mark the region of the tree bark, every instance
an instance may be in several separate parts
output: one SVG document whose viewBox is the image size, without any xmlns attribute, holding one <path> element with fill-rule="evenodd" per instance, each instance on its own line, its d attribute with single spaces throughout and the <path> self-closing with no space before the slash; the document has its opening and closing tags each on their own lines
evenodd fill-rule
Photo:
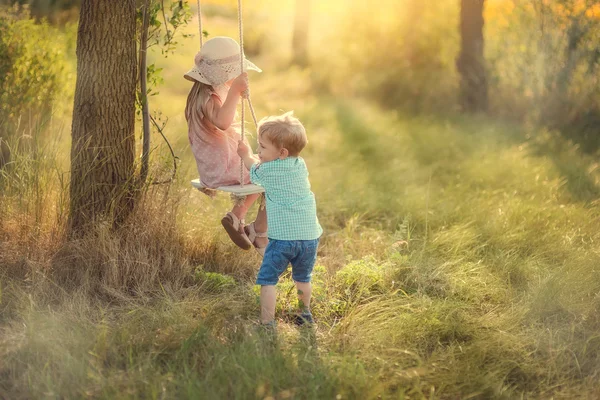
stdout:
<svg viewBox="0 0 600 400">
<path fill-rule="evenodd" d="M 293 54 L 293 58 L 292 62 L 300 66 L 306 66 L 308 63 L 308 39 L 310 12 L 310 0 L 296 0 L 296 6 L 294 28 L 292 42 Z"/>
<path fill-rule="evenodd" d="M 92 223 L 105 218 L 114 225 L 123 221 L 130 213 L 133 207 L 135 135 L 136 45 L 135 39 L 136 15 L 136 0 L 121 0 L 117 3 L 112 0 L 83 0 L 81 7 L 77 41 L 77 76 L 72 127 L 70 204 L 69 229 L 71 235 L 79 235 Z"/>
<path fill-rule="evenodd" d="M 484 43 L 483 30 L 484 22 L 483 13 L 485 0 L 461 0 L 460 26 L 461 42 L 461 48 L 459 56 L 457 60 L 457 68 L 460 75 L 460 100 L 463 110 L 471 112 L 482 111 L 486 111 L 488 107 L 488 95 L 487 82 L 484 59 Z"/>
</svg>

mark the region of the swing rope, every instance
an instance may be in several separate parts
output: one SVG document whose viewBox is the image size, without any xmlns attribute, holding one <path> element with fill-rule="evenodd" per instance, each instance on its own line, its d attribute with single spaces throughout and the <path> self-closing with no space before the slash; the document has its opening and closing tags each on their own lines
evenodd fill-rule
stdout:
<svg viewBox="0 0 600 400">
<path fill-rule="evenodd" d="M 200 0 L 197 0 L 197 10 L 199 25 L 199 35 L 200 45 L 200 49 L 202 49 L 203 43 L 203 35 L 202 24 L 201 11 L 201 7 Z"/>
<path fill-rule="evenodd" d="M 240 41 L 240 70 L 243 71 L 244 67 L 244 60 L 245 58 L 243 40 L 243 19 L 242 0 L 238 0 L 238 25 Z M 243 106 L 243 100 L 246 99 L 254 122 L 257 129 L 258 125 L 257 120 L 250 96 L 250 90 L 249 88 L 243 93 L 242 102 Z M 242 115 L 242 128 L 243 126 L 244 118 Z M 245 110 L 242 106 L 242 112 Z M 242 134 L 242 140 L 243 138 L 243 132 Z"/>
<path fill-rule="evenodd" d="M 247 101 L 256 129 L 258 129 L 258 125 L 257 120 L 250 96 L 250 90 L 249 88 L 242 94 L 241 105 L 241 129 L 240 134 L 242 142 L 245 137 L 244 128 L 245 130 L 245 101 Z M 244 62 L 245 58 L 243 42 L 243 19 L 242 0 L 238 0 L 238 22 L 240 53 L 240 71 L 244 72 Z M 240 186 L 244 188 L 243 175 L 243 171 L 244 165 L 243 160 L 240 160 Z"/>
<path fill-rule="evenodd" d="M 244 70 L 244 63 L 243 40 L 243 28 L 242 9 L 242 5 L 241 0 L 238 0 L 238 23 L 239 35 L 240 57 L 240 75 Z M 245 99 L 249 97 L 249 88 L 242 94 L 241 103 L 241 123 L 240 138 L 242 142 L 245 137 Z M 242 159 L 240 157 L 240 187 L 243 188 L 244 186 L 243 172 L 244 164 Z"/>
</svg>

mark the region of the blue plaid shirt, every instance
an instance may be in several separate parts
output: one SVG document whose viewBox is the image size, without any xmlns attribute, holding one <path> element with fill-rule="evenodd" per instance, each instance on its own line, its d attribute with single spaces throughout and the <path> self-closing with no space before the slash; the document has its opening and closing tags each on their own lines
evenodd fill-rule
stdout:
<svg viewBox="0 0 600 400">
<path fill-rule="evenodd" d="M 313 240 L 319 238 L 323 231 L 318 221 L 316 210 L 316 204 L 314 195 L 310 189 L 310 183 L 308 179 L 308 171 L 304 160 L 300 157 L 288 157 L 284 159 L 277 159 L 264 163 L 255 163 L 250 170 L 250 178 L 252 183 L 262 186 L 265 190 L 268 231 L 268 238 L 279 240 Z"/>
</svg>

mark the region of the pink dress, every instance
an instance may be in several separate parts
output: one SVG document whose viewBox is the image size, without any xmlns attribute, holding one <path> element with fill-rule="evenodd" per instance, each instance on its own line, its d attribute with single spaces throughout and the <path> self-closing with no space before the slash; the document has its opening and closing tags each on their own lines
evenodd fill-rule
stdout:
<svg viewBox="0 0 600 400">
<path fill-rule="evenodd" d="M 225 101 L 226 89 L 222 89 L 218 92 L 210 86 L 195 82 L 188 96 L 185 113 L 188 126 L 188 135 L 192 151 L 196 160 L 200 181 L 206 188 L 214 189 L 220 186 L 235 185 L 240 184 L 240 166 L 241 160 L 237 153 L 238 142 L 240 138 L 239 129 L 239 124 L 233 125 L 225 130 L 218 129 L 212 122 L 215 118 L 215 105 L 220 105 Z M 244 166 L 243 171 L 244 184 L 250 183 L 249 173 Z M 212 191 L 202 191 L 210 196 Z"/>
</svg>

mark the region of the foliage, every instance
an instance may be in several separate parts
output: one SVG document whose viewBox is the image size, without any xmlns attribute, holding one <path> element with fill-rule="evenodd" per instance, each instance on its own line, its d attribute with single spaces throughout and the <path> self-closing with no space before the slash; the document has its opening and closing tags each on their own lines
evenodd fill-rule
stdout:
<svg viewBox="0 0 600 400">
<path fill-rule="evenodd" d="M 156 46 L 160 46 L 161 53 L 166 56 L 175 52 L 179 43 L 177 42 L 178 38 L 186 38 L 193 35 L 181 32 L 181 28 L 186 25 L 191 21 L 192 15 L 188 1 L 171 0 L 167 0 L 166 5 L 164 0 L 149 0 L 149 47 Z M 138 22 L 141 22 L 143 17 L 143 5 L 138 10 Z"/>
<path fill-rule="evenodd" d="M 600 170 L 597 159 L 552 130 L 521 126 L 482 116 L 445 115 L 427 116 L 384 109 L 370 101 L 330 96 L 311 89 L 305 80 L 315 72 L 273 68 L 251 79 L 257 116 L 292 108 L 305 124 L 310 141 L 304 152 L 323 230 L 315 273 L 312 308 L 317 324 L 314 330 L 294 327 L 285 312 L 296 309 L 297 297 L 289 273 L 282 277 L 277 306 L 277 339 L 266 335 L 255 326 L 260 311 L 252 285 L 261 260 L 253 251 L 243 252 L 232 244 L 218 221 L 230 206 L 226 196 L 210 201 L 188 186 L 197 173 L 181 115 L 189 84 L 180 77 L 197 49 L 196 40 L 183 41 L 180 51 L 166 59 L 157 53 L 156 64 L 163 69 L 165 84 L 154 101 L 172 120 L 175 146 L 182 154 L 181 178 L 167 187 L 152 187 L 141 199 L 133 221 L 117 233 L 101 225 L 80 241 L 64 243 L 60 235 L 62 188 L 59 177 L 67 173 L 63 145 L 44 147 L 38 160 L 18 159 L 19 175 L 10 177 L 21 196 L 0 192 L 0 396 L 11 398 L 195 398 L 200 393 L 207 398 L 410 398 L 415 399 L 496 398 L 597 398 L 600 357 L 600 289 L 599 264 Z M 235 19 L 209 21 L 223 31 L 236 33 Z M 262 54 L 261 65 L 272 67 L 278 55 Z M 68 143 L 56 130 L 57 142 Z"/>
<path fill-rule="evenodd" d="M 203 197 L 191 196 L 186 182 L 148 192 L 130 226 L 117 233 L 101 227 L 81 242 L 52 245 L 50 227 L 29 222 L 18 228 L 12 221 L 25 221 L 16 202 L 1 221 L 0 282 L 3 338 L 0 373 L 11 378 L 0 383 L 0 389 L 10 397 L 41 397 L 45 392 L 67 397 L 115 398 L 127 394 L 187 398 L 201 391 L 212 398 L 277 395 L 281 397 L 420 398 L 459 398 L 471 396 L 486 398 L 566 398 L 594 396 L 600 350 L 598 308 L 598 203 L 589 191 L 600 190 L 600 178 L 594 161 L 556 135 L 537 133 L 533 141 L 515 127 L 484 119 L 429 119 L 397 115 L 360 103 L 332 104 L 331 99 L 300 105 L 306 98 L 286 95 L 283 106 L 295 109 L 313 135 L 307 158 L 325 232 L 314 274 L 313 312 L 317 322 L 316 332 L 295 329 L 285 312 L 296 309 L 296 296 L 289 274 L 282 277 L 277 307 L 278 333 L 275 346 L 255 328 L 258 306 L 251 287 L 260 259 L 252 252 L 242 254 L 229 241 L 219 224 L 220 212 L 229 205 L 220 199 L 209 205 Z M 375 141 L 367 151 L 347 151 L 367 138 Z M 38 193 L 31 191 L 23 201 L 33 202 Z M 233 373 L 241 377 L 230 385 Z"/>
<path fill-rule="evenodd" d="M 47 19 L 52 23 L 62 24 L 77 20 L 78 13 L 81 0 L 0 0 L 0 4 L 11 5 L 16 4 L 27 7 L 31 10 L 31 15 L 39 20 L 43 19 Z"/>
<path fill-rule="evenodd" d="M 26 126 L 30 122 L 47 118 L 51 112 L 54 100 L 62 94 L 65 83 L 66 64 L 65 56 L 70 40 L 60 31 L 50 26 L 45 22 L 37 23 L 29 18 L 27 10 L 14 7 L 0 9 L 0 118 L 2 131 L 0 135 L 6 139 L 14 131 L 16 126 L 22 123 Z"/>
<path fill-rule="evenodd" d="M 491 113 L 519 121 L 525 120 L 553 129 L 560 129 L 592 151 L 600 145 L 594 129 L 600 119 L 600 91 L 598 83 L 600 56 L 597 45 L 600 34 L 600 10 L 596 2 L 583 0 L 518 2 L 499 0 L 488 0 L 485 4 L 484 44 Z M 426 112 L 452 111 L 456 110 L 457 78 L 455 63 L 459 48 L 458 24 L 460 2 L 447 0 L 425 3 L 413 0 L 392 1 L 384 0 L 374 9 L 364 2 L 350 1 L 344 11 L 338 11 L 340 22 L 328 31 L 322 29 L 314 35 L 329 37 L 332 44 L 321 50 L 319 45 L 311 49 L 317 58 L 315 65 L 325 66 L 314 70 L 317 87 L 328 86 L 336 93 L 353 94 L 366 93 L 387 107 Z"/>
<path fill-rule="evenodd" d="M 208 272 L 204 271 L 201 267 L 197 267 L 194 273 L 194 277 L 199 284 L 206 290 L 210 292 L 219 293 L 225 290 L 233 288 L 235 285 L 235 280 L 230 276 L 229 276 L 214 272 Z"/>
<path fill-rule="evenodd" d="M 595 2 L 579 0 L 568 1 L 511 3 L 496 1 L 490 2 L 486 15 L 488 27 L 486 31 L 487 53 L 492 84 L 491 101 L 495 103 L 495 108 L 502 114 L 526 116 L 543 126 L 568 131 L 571 137 L 582 139 L 584 147 L 598 148 L 600 144 L 593 127 L 600 121 L 600 91 L 598 81 L 600 70 L 600 53 L 595 45 L 600 37 L 600 10 Z"/>
<path fill-rule="evenodd" d="M 387 286 L 391 286 L 391 282 L 385 268 L 389 269 L 389 266 L 381 265 L 372 257 L 366 257 L 365 259 L 353 261 L 348 264 L 336 272 L 336 280 L 340 286 L 340 290 L 350 296 L 362 297 L 384 292 Z"/>
<path fill-rule="evenodd" d="M 193 36 L 181 31 L 182 27 L 186 26 L 191 20 L 191 13 L 188 1 L 176 1 L 170 0 L 165 4 L 165 0 L 148 0 L 149 7 L 148 23 L 149 21 L 148 36 L 148 40 L 144 54 L 152 47 L 158 47 L 163 56 L 167 57 L 171 54 L 175 53 L 179 45 L 178 40 L 187 38 Z M 154 96 L 158 94 L 157 87 L 163 83 L 162 74 L 162 68 L 157 67 L 154 63 L 150 63 L 147 67 L 147 83 L 148 81 L 146 96 Z M 141 32 L 144 15 L 144 3 L 137 9 L 138 35 L 138 40 L 141 36 Z M 138 106 L 141 106 L 142 99 L 138 99 Z M 140 108 L 137 113 L 141 113 Z"/>
</svg>

